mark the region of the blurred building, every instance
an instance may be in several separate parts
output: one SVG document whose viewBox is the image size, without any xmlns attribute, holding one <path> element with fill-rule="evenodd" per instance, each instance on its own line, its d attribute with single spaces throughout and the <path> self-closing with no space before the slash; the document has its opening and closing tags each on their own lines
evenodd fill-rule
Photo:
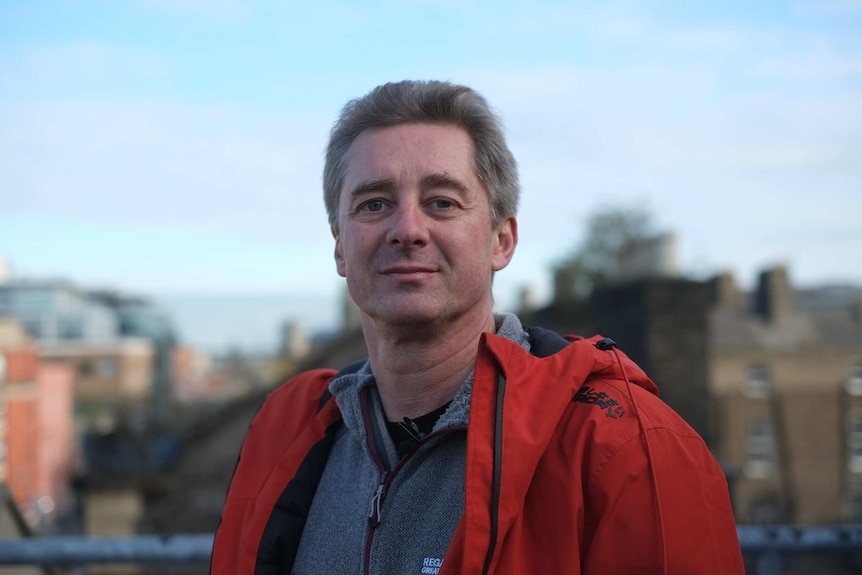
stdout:
<svg viewBox="0 0 862 575">
<path fill-rule="evenodd" d="M 171 360 L 173 385 L 172 394 L 174 399 L 180 402 L 193 402 L 213 398 L 219 390 L 213 372 L 213 363 L 209 355 L 188 346 L 178 345 L 173 348 Z"/>
<path fill-rule="evenodd" d="M 361 312 L 349 293 L 346 283 L 342 291 L 341 322 L 341 330 L 346 332 L 355 329 L 360 328 L 361 322 Z"/>
<path fill-rule="evenodd" d="M 664 233 L 635 241 L 624 246 L 619 256 L 619 276 L 621 280 L 629 280 L 650 277 L 675 277 L 679 275 L 677 260 L 676 236 L 672 233 Z"/>
<path fill-rule="evenodd" d="M 63 280 L 22 280 L 14 278 L 0 284 L 0 316 L 14 317 L 20 322 L 28 334 L 38 345 L 43 356 L 55 362 L 61 362 L 72 367 L 76 378 L 76 396 L 79 401 L 79 413 L 88 424 L 94 409 L 90 404 L 101 403 L 107 410 L 122 405 L 144 409 L 157 420 L 167 417 L 172 375 L 171 355 L 177 339 L 170 319 L 145 299 L 114 292 L 86 292 Z"/>
<path fill-rule="evenodd" d="M 0 284 L 0 317 L 14 317 L 20 322 L 29 335 L 40 344 L 51 344 L 64 341 L 103 342 L 114 340 L 119 336 L 119 322 L 115 313 L 107 306 L 95 300 L 69 283 L 61 280 L 36 281 L 20 280 L 10 280 Z"/>
<path fill-rule="evenodd" d="M 809 290 L 800 299 L 790 282 L 786 268 L 778 267 L 761 272 L 753 294 L 741 293 L 731 275 L 720 276 L 711 283 L 715 304 L 710 315 L 710 388 L 713 399 L 714 450 L 721 460 L 735 471 L 732 492 L 739 522 L 785 522 L 809 524 L 847 521 L 862 522 L 862 312 L 862 291 L 846 291 L 841 298 L 834 289 Z"/>
<path fill-rule="evenodd" d="M 0 284 L 6 283 L 10 279 L 11 275 L 11 266 L 7 259 L 0 255 Z"/>
<path fill-rule="evenodd" d="M 0 318 L 0 481 L 7 483 L 13 498 L 33 527 L 43 529 L 72 512 L 71 482 L 75 463 L 73 412 L 73 373 L 65 366 L 48 363 L 17 321 L 7 318 Z"/>
<path fill-rule="evenodd" d="M 165 427 L 169 422 L 168 406 L 172 377 L 172 353 L 176 338 L 170 319 L 145 300 L 111 292 L 85 292 L 64 281 L 25 281 L 14 279 L 0 284 L 0 315 L 15 318 L 30 341 L 30 361 L 36 356 L 45 366 L 27 381 L 8 386 L 9 456 L 10 489 L 30 513 L 49 513 L 54 496 L 39 495 L 32 505 L 34 495 L 42 492 L 41 460 L 77 454 L 74 492 L 77 529 L 97 535 L 116 535 L 135 532 L 145 487 L 175 459 L 181 449 L 180 440 Z M 56 415 L 60 408 L 46 399 L 32 400 L 51 387 L 58 388 L 60 374 L 66 374 L 66 395 L 56 390 L 50 393 L 55 402 L 68 398 L 67 420 Z M 69 441 L 42 439 L 57 435 L 45 421 L 69 422 Z M 12 434 L 13 424 L 22 431 Z"/>
<path fill-rule="evenodd" d="M 76 375 L 75 394 L 79 403 L 103 403 L 107 405 L 123 405 L 146 406 L 149 399 L 154 366 L 152 345 L 144 338 L 118 338 L 111 341 L 97 343 L 93 342 L 73 341 L 42 345 L 40 349 L 43 357 L 57 363 L 62 363 L 71 367 Z"/>
<path fill-rule="evenodd" d="M 117 318 L 120 336 L 144 339 L 149 343 L 153 351 L 149 390 L 151 416 L 158 421 L 166 420 L 172 395 L 173 378 L 173 348 L 179 343 L 175 328 L 169 316 L 144 298 L 129 295 L 114 291 L 97 291 L 89 293 L 93 299 L 113 310 Z"/>
<path fill-rule="evenodd" d="M 280 336 L 279 355 L 292 359 L 299 359 L 307 355 L 310 350 L 310 340 L 305 330 L 301 324 L 291 321 L 287 321 L 282 324 Z"/>
</svg>

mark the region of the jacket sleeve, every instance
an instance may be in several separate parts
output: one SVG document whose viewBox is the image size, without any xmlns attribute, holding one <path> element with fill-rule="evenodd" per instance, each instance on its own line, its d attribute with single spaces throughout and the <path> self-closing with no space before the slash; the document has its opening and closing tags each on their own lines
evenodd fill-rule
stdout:
<svg viewBox="0 0 862 575">
<path fill-rule="evenodd" d="M 586 504 L 585 530 L 589 535 L 582 563 L 584 575 L 635 573 L 725 575 L 745 574 L 726 481 L 721 469 L 699 436 L 692 431 L 691 436 L 676 429 L 660 427 L 649 429 L 649 450 L 643 434 L 636 435 L 617 450 L 606 464 L 592 473 Z"/>
</svg>

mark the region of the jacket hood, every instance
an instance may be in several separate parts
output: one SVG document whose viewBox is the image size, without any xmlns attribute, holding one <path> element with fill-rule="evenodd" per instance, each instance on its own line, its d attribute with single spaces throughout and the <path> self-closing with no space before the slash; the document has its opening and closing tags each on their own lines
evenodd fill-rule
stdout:
<svg viewBox="0 0 862 575">
<path fill-rule="evenodd" d="M 658 395 L 658 389 L 656 385 L 639 366 L 621 351 L 612 352 L 598 348 L 599 341 L 609 341 L 601 335 L 585 338 L 570 335 L 564 338 L 571 344 L 546 357 L 539 357 L 535 354 L 520 353 L 518 349 L 512 347 L 510 342 L 493 334 L 484 334 L 480 344 L 480 351 L 485 348 L 506 376 L 526 370 L 536 369 L 541 365 L 542 370 L 554 376 L 546 378 L 544 382 L 556 388 L 562 383 L 582 383 L 588 379 L 595 379 L 626 381 L 643 389 L 654 395 Z M 540 333 L 538 337 L 546 337 Z"/>
</svg>

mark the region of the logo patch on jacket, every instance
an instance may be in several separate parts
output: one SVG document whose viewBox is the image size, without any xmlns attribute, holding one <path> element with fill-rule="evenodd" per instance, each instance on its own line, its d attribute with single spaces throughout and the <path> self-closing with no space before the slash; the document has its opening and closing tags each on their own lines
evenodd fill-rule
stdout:
<svg viewBox="0 0 862 575">
<path fill-rule="evenodd" d="M 423 561 L 423 566 L 420 574 L 427 575 L 437 575 L 442 564 L 442 558 L 425 557 Z"/>
<path fill-rule="evenodd" d="M 618 401 L 610 397 L 604 392 L 598 392 L 593 388 L 589 386 L 582 386 L 571 401 L 595 405 L 599 406 L 606 411 L 605 416 L 615 419 L 621 417 L 625 414 Z"/>
</svg>

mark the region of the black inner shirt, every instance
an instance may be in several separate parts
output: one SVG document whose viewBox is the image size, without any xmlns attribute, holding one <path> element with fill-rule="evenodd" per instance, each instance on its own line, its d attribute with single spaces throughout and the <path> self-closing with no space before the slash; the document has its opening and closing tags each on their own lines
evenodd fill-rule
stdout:
<svg viewBox="0 0 862 575">
<path fill-rule="evenodd" d="M 421 438 L 431 433 L 436 423 L 449 407 L 449 403 L 448 403 L 428 413 L 414 419 L 406 418 L 400 422 L 387 421 L 387 428 L 391 438 L 397 449 L 399 457 L 404 457 L 415 445 Z"/>
</svg>

